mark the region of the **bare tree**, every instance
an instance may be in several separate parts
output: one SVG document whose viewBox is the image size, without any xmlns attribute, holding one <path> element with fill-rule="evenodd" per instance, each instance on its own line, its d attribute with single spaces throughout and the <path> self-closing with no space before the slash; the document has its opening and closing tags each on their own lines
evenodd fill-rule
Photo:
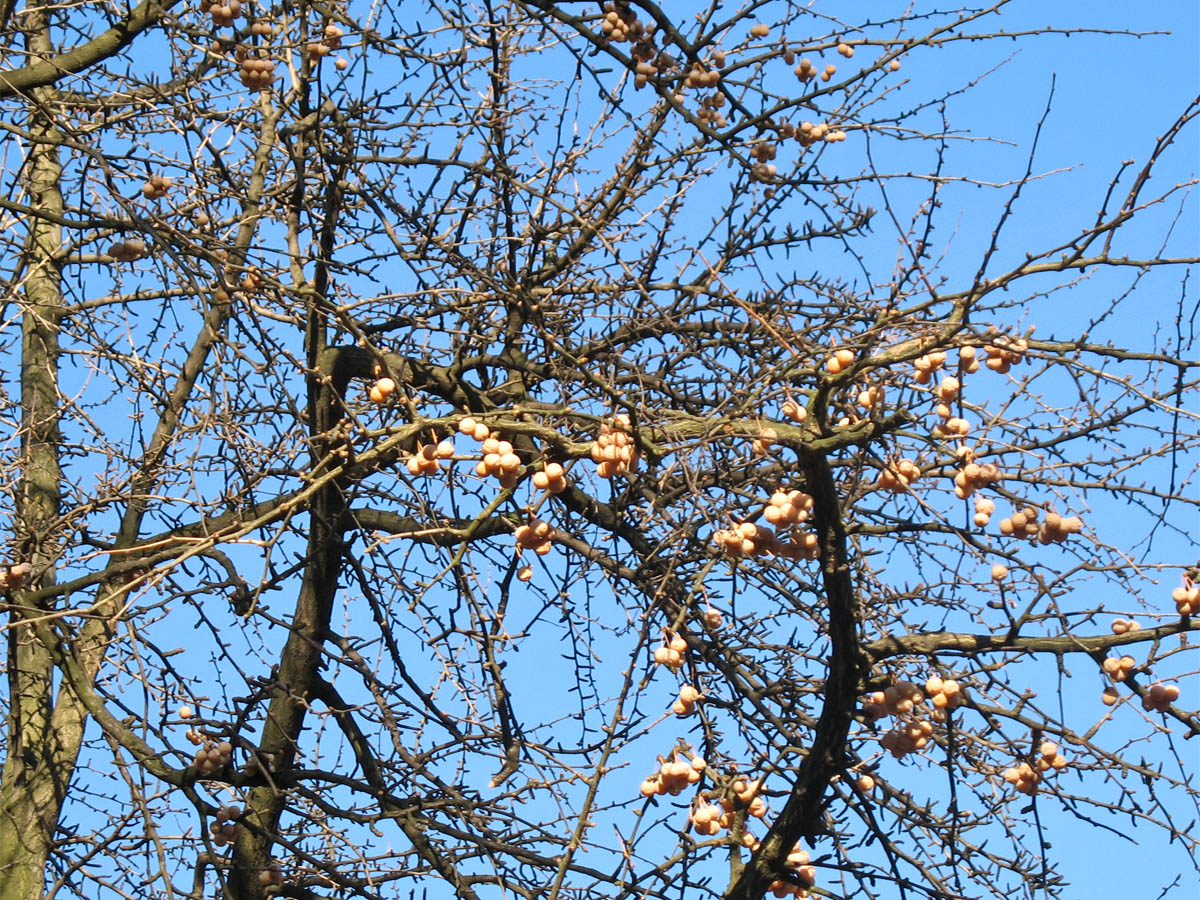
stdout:
<svg viewBox="0 0 1200 900">
<path fill-rule="evenodd" d="M 1005 2 L 972 9 L 907 8 L 869 22 L 783 1 L 670 8 L 648 2 L 314 3 L 28 3 L 4 8 L 6 318 L 2 346 L 20 388 L 2 404 L 15 436 L 3 457 L 11 558 L 3 572 L 8 643 L 0 823 L 0 897 L 44 897 L 504 897 L 1072 897 L 1047 822 L 1144 835 L 1195 859 L 1194 701 L 1179 684 L 1195 671 L 1197 452 L 1195 305 L 1175 230 L 1194 210 L 1190 184 L 1150 182 L 1194 130 L 1195 100 L 1114 175 L 1097 208 L 1060 210 L 1063 240 L 1032 247 L 1019 234 L 1024 196 L 1044 177 L 1032 139 L 1025 174 L 1008 181 L 965 167 L 953 111 L 973 95 L 971 76 L 913 100 L 905 66 L 991 41 L 1129 38 L 1078 24 L 1005 31 Z M 947 244 L 966 185 L 999 197 L 979 250 Z M 1093 289 L 1104 304 L 1066 316 L 1064 299 Z"/>
</svg>

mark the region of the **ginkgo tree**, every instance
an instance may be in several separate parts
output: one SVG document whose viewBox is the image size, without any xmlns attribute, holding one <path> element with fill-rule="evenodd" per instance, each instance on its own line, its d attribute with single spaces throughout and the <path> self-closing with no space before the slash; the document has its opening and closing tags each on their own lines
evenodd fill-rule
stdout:
<svg viewBox="0 0 1200 900">
<path fill-rule="evenodd" d="M 842 4 L 586 2 L 27 2 L 3 8 L 5 316 L 0 345 L 13 377 L 0 398 L 12 435 L 3 452 L 7 655 L 0 818 L 0 897 L 612 897 L 1071 898 L 1080 858 L 1054 846 L 1055 828 L 1138 837 L 1195 868 L 1196 615 L 1200 368 L 1191 282 L 1195 204 L 1187 159 L 1200 101 L 1185 102 L 1084 204 L 1046 208 L 1038 141 L 1055 127 L 1054 100 L 1024 110 L 1020 167 L 1004 176 L 975 149 L 991 137 L 961 128 L 990 63 L 980 47 L 1071 39 L 1110 49 L 1137 36 L 1075 21 L 1025 29 L 1019 2 L 957 8 L 899 4 L 847 20 Z"/>
</svg>

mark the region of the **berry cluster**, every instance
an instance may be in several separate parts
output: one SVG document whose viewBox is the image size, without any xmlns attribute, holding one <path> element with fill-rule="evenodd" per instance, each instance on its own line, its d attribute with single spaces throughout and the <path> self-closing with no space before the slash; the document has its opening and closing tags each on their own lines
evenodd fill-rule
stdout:
<svg viewBox="0 0 1200 900">
<path fill-rule="evenodd" d="M 371 401 L 378 404 L 383 404 L 395 393 L 397 386 L 395 380 L 389 377 L 380 377 L 372 386 L 369 390 L 368 396 Z"/>
<path fill-rule="evenodd" d="M 1035 794 L 1041 777 L 1037 771 L 1025 761 L 1016 766 L 1006 769 L 1002 776 L 1005 781 L 1013 785 L 1017 792 L 1029 795 Z"/>
<path fill-rule="evenodd" d="M 201 737 L 203 742 L 194 757 L 191 766 L 198 770 L 201 777 L 216 773 L 230 764 L 233 750 L 231 743 L 227 741 L 218 742 L 214 740 Z M 193 730 L 189 730 L 188 734 L 190 739 Z"/>
<path fill-rule="evenodd" d="M 1118 618 L 1113 620 L 1111 625 L 1111 629 L 1114 634 L 1122 634 L 1139 631 L 1142 627 L 1137 621 Z"/>
<path fill-rule="evenodd" d="M 1069 535 L 1079 533 L 1082 528 L 1082 520 L 1076 516 L 1064 517 L 1052 512 L 1047 514 L 1043 523 L 1039 526 L 1037 519 L 1038 511 L 1033 507 L 1027 507 L 1000 522 L 1000 530 L 1002 534 L 1032 540 L 1036 539 L 1042 545 L 1063 542 Z"/>
<path fill-rule="evenodd" d="M 247 270 L 240 283 L 240 288 L 244 291 L 251 293 L 255 293 L 263 290 L 266 285 L 265 279 L 259 270 L 252 268 Z"/>
<path fill-rule="evenodd" d="M 808 413 L 807 408 L 789 398 L 782 403 L 781 408 L 781 414 L 786 418 L 798 423 L 802 423 L 806 420 Z"/>
<path fill-rule="evenodd" d="M 955 679 L 943 679 L 935 674 L 926 680 L 925 691 L 930 703 L 934 708 L 935 713 L 945 710 L 953 710 L 959 707 L 962 701 L 961 687 Z"/>
<path fill-rule="evenodd" d="M 838 374 L 852 366 L 856 358 L 855 352 L 847 348 L 842 348 L 837 350 L 826 360 L 825 365 L 826 370 L 832 374 Z M 805 130 L 802 124 L 801 131 Z"/>
<path fill-rule="evenodd" d="M 689 823 L 691 827 L 697 834 L 705 836 L 713 836 L 719 833 L 722 827 L 721 819 L 726 815 L 720 805 L 706 801 L 693 808 L 689 815 Z"/>
<path fill-rule="evenodd" d="M 701 695 L 699 690 L 690 684 L 685 684 L 680 687 L 678 698 L 675 702 L 672 707 L 673 712 L 679 716 L 687 716 L 695 713 L 695 706 Z"/>
<path fill-rule="evenodd" d="M 533 550 L 537 555 L 545 555 L 549 553 L 552 547 L 552 539 L 555 534 L 555 529 L 547 522 L 535 516 L 530 519 L 529 523 L 518 526 L 515 530 L 514 534 L 516 541 L 518 558 L 525 549 Z"/>
<path fill-rule="evenodd" d="M 800 900 L 810 897 L 810 890 L 816 883 L 816 872 L 814 867 L 809 864 L 810 857 L 808 852 L 797 843 L 786 857 L 785 864 L 795 878 L 796 882 L 777 879 L 769 884 L 767 889 L 774 897 L 779 898 L 794 896 Z"/>
<path fill-rule="evenodd" d="M 715 69 L 707 69 L 701 62 L 695 61 L 688 71 L 685 81 L 686 86 L 693 89 L 700 88 L 715 87 L 721 80 L 720 72 Z"/>
<path fill-rule="evenodd" d="M 954 476 L 955 494 L 959 499 L 967 499 L 980 489 L 1001 482 L 1002 476 L 999 467 L 991 463 L 979 464 L 969 460 Z M 975 524 L 981 526 L 987 525 L 996 508 L 993 501 L 981 498 L 975 502 Z"/>
<path fill-rule="evenodd" d="M 476 441 L 481 442 L 485 441 L 491 434 L 489 427 L 485 423 L 479 422 L 473 418 L 468 416 L 460 420 L 458 424 L 458 430 L 461 434 L 472 437 Z"/>
<path fill-rule="evenodd" d="M 864 705 L 864 711 L 873 718 L 877 719 L 892 715 L 905 715 L 911 713 L 917 704 L 923 701 L 924 695 L 919 685 L 908 681 L 900 681 L 883 691 L 877 691 L 869 695 Z"/>
<path fill-rule="evenodd" d="M 946 353 L 941 350 L 922 355 L 914 361 L 915 374 L 914 379 L 920 385 L 928 384 L 932 379 L 933 373 L 942 367 L 946 361 Z"/>
<path fill-rule="evenodd" d="M 1003 779 L 1014 787 L 1017 792 L 1028 795 L 1034 795 L 1044 774 L 1060 771 L 1067 766 L 1067 760 L 1059 751 L 1058 746 L 1052 742 L 1047 741 L 1042 743 L 1039 749 L 1039 756 L 1034 766 L 1026 762 L 1005 770 L 1002 775 Z"/>
<path fill-rule="evenodd" d="M 1105 658 L 1102 664 L 1102 669 L 1113 682 L 1124 682 L 1136 667 L 1136 661 L 1131 656 L 1123 656 L 1118 659 L 1113 657 Z"/>
<path fill-rule="evenodd" d="M 252 35 L 267 38 L 272 36 L 274 32 L 272 25 L 268 22 L 263 20 L 257 20 L 251 24 L 249 31 Z"/>
<path fill-rule="evenodd" d="M 844 42 L 840 42 L 836 47 L 836 51 L 845 58 L 851 58 L 854 54 L 854 48 L 850 45 Z"/>
<path fill-rule="evenodd" d="M 902 459 L 893 466 L 889 466 L 881 470 L 876 486 L 880 489 L 896 493 L 902 493 L 907 491 L 910 485 L 921 477 L 923 471 L 914 461 L 907 459 Z"/>
<path fill-rule="evenodd" d="M 495 476 L 503 489 L 510 489 L 516 485 L 520 475 L 522 464 L 511 443 L 490 435 L 481 443 L 482 459 L 476 464 L 475 474 L 482 477 Z"/>
<path fill-rule="evenodd" d="M 242 0 L 225 0 L 225 2 L 217 2 L 217 0 L 200 0 L 199 8 L 202 13 L 206 13 L 211 16 L 214 27 L 233 27 L 236 19 L 242 15 Z"/>
<path fill-rule="evenodd" d="M 147 199 L 156 200 L 166 196 L 172 185 L 172 179 L 158 174 L 151 174 L 148 179 L 147 183 L 142 187 L 141 192 Z"/>
<path fill-rule="evenodd" d="M 754 144 L 750 154 L 756 161 L 752 168 L 752 176 L 755 180 L 764 182 L 769 181 L 777 174 L 777 167 L 770 162 L 776 157 L 777 149 L 775 143 L 768 141 L 762 141 Z"/>
<path fill-rule="evenodd" d="M 543 469 L 533 474 L 532 479 L 533 485 L 537 488 L 555 494 L 565 491 L 568 485 L 563 466 L 555 462 L 547 462 Z"/>
<path fill-rule="evenodd" d="M 637 42 L 653 34 L 655 27 L 654 23 L 644 25 L 626 2 L 606 2 L 603 7 L 605 15 L 601 22 L 601 32 L 609 40 L 616 43 L 631 41 Z"/>
<path fill-rule="evenodd" d="M 146 252 L 146 244 L 143 240 L 134 239 L 115 242 L 107 251 L 108 256 L 119 262 L 131 262 L 141 258 Z"/>
<path fill-rule="evenodd" d="M 859 406 L 869 411 L 874 410 L 877 406 L 881 405 L 885 397 L 885 391 L 882 385 L 872 385 L 863 389 L 857 394 L 856 401 Z"/>
<path fill-rule="evenodd" d="M 893 757 L 900 759 L 909 754 L 924 749 L 933 733 L 933 726 L 931 722 L 924 720 L 915 720 L 899 724 L 884 734 L 880 741 L 881 747 L 891 753 Z"/>
<path fill-rule="evenodd" d="M 1200 615 L 1200 587 L 1193 583 L 1185 576 L 1183 585 L 1174 589 L 1172 593 L 1172 598 L 1176 605 L 1177 612 L 1181 615 Z"/>
<path fill-rule="evenodd" d="M 685 656 L 688 646 L 686 640 L 680 635 L 671 636 L 667 635 L 664 639 L 664 643 L 655 649 L 653 656 L 655 662 L 672 670 L 677 670 L 682 667 L 685 661 Z"/>
<path fill-rule="evenodd" d="M 32 565 L 26 561 L 6 567 L 0 566 L 0 590 L 18 590 L 22 588 L 25 579 L 32 571 Z"/>
<path fill-rule="evenodd" d="M 712 538 L 725 554 L 735 558 L 752 557 L 767 553 L 791 560 L 812 560 L 819 558 L 819 544 L 816 534 L 800 532 L 796 540 L 781 541 L 771 529 L 752 522 L 742 522 L 733 528 L 715 531 Z"/>
<path fill-rule="evenodd" d="M 699 783 L 707 764 L 703 758 L 693 755 L 689 761 L 680 760 L 678 751 L 674 751 L 669 758 L 659 757 L 659 771 L 643 781 L 640 787 L 640 794 L 645 797 L 668 795 L 677 796 L 689 786 Z"/>
<path fill-rule="evenodd" d="M 793 490 L 789 492 L 777 491 L 773 493 L 763 513 L 764 518 L 773 525 L 786 528 L 806 521 L 813 506 L 813 497 L 799 490 Z"/>
<path fill-rule="evenodd" d="M 1142 699 L 1142 706 L 1144 710 L 1149 711 L 1166 712 L 1170 706 L 1180 695 L 1180 689 L 1175 685 L 1164 685 L 1160 683 L 1156 683 L 1147 690 Z"/>
<path fill-rule="evenodd" d="M 614 417 L 612 424 L 602 422 L 598 436 L 591 446 L 591 458 L 598 464 L 597 473 L 601 478 L 608 478 L 629 473 L 636 469 L 638 457 L 637 449 L 629 432 L 631 423 L 629 416 L 622 414 Z"/>
<path fill-rule="evenodd" d="M 212 843 L 218 847 L 223 847 L 234 842 L 244 827 L 236 821 L 242 814 L 241 808 L 236 805 L 218 807 L 213 821 L 209 827 Z"/>
<path fill-rule="evenodd" d="M 1021 363 L 1029 346 L 1028 341 L 1024 339 L 1011 339 L 1004 336 L 998 336 L 985 350 L 987 355 L 986 364 L 987 368 L 1001 374 L 1007 373 L 1013 365 Z"/>
<path fill-rule="evenodd" d="M 275 79 L 275 63 L 271 60 L 253 56 L 240 48 L 235 57 L 239 65 L 239 79 L 244 86 L 253 90 L 263 90 L 268 89 Z"/>
<path fill-rule="evenodd" d="M 306 48 L 309 55 L 319 60 L 323 58 L 333 51 L 341 48 L 344 31 L 337 25 L 330 23 L 325 25 L 321 40 L 308 43 Z"/>
<path fill-rule="evenodd" d="M 440 470 L 440 460 L 452 458 L 455 452 L 455 448 L 453 442 L 447 439 L 436 444 L 419 444 L 417 452 L 409 458 L 406 464 L 407 471 L 412 475 L 436 475 Z"/>
</svg>

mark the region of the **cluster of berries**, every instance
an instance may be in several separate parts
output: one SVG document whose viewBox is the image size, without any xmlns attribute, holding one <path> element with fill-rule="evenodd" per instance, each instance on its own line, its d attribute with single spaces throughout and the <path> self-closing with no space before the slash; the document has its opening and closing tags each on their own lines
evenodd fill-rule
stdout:
<svg viewBox="0 0 1200 900">
<path fill-rule="evenodd" d="M 533 486 L 541 490 L 545 490 L 553 494 L 561 493 L 566 490 L 568 483 L 565 477 L 565 470 L 561 464 L 554 462 L 547 462 L 542 470 L 534 473 L 532 477 Z"/>
<path fill-rule="evenodd" d="M 1011 339 L 1001 335 L 994 340 L 985 350 L 987 355 L 986 364 L 987 368 L 1001 374 L 1007 373 L 1013 365 L 1021 363 L 1029 347 L 1028 341 L 1024 339 Z"/>
<path fill-rule="evenodd" d="M 752 557 L 767 553 L 789 560 L 813 560 L 819 558 L 819 544 L 816 534 L 802 532 L 794 536 L 793 540 L 780 540 L 771 529 L 752 522 L 743 522 L 730 529 L 714 531 L 713 540 L 725 554 L 734 558 Z"/>
<path fill-rule="evenodd" d="M 238 48 L 235 58 L 239 66 L 239 79 L 244 86 L 253 90 L 264 90 L 269 88 L 275 79 L 275 62 L 269 59 L 261 58 L 253 55 L 242 48 Z"/>
<path fill-rule="evenodd" d="M 368 392 L 368 396 L 371 401 L 378 404 L 386 403 L 389 398 L 394 394 L 397 389 L 397 384 L 394 379 L 385 376 L 377 379 Z"/>
<path fill-rule="evenodd" d="M 117 241 L 108 248 L 107 255 L 119 262 L 131 262 L 139 259 L 146 254 L 146 243 L 139 239 Z"/>
<path fill-rule="evenodd" d="M 1000 530 L 1002 534 L 1026 539 L 1031 541 L 1036 539 L 1042 545 L 1063 542 L 1069 535 L 1079 533 L 1082 528 L 1082 520 L 1076 516 L 1064 517 L 1052 512 L 1047 514 L 1045 519 L 1039 527 L 1038 520 L 1038 511 L 1033 507 L 1027 507 L 1000 521 Z"/>
<path fill-rule="evenodd" d="M 1156 683 L 1147 690 L 1142 699 L 1142 706 L 1144 710 L 1149 711 L 1166 712 L 1170 706 L 1180 695 L 1180 689 L 1175 685 L 1164 685 L 1160 683 Z"/>
<path fill-rule="evenodd" d="M 522 464 L 511 443 L 491 435 L 483 441 L 480 448 L 484 455 L 475 468 L 476 475 L 483 477 L 495 476 L 503 489 L 509 489 L 515 486 L 519 480 Z"/>
<path fill-rule="evenodd" d="M 310 57 L 318 61 L 327 56 L 332 52 L 341 48 L 344 31 L 337 25 L 330 23 L 325 25 L 321 40 L 308 43 L 306 49 Z M 334 65 L 340 71 L 347 70 L 349 63 L 345 58 L 336 58 Z"/>
<path fill-rule="evenodd" d="M 1033 766 L 1026 762 L 1005 770 L 1002 775 L 1003 779 L 1014 787 L 1017 792 L 1029 795 L 1035 794 L 1044 774 L 1060 771 L 1068 765 L 1067 760 L 1059 751 L 1058 745 L 1046 740 L 1040 745 L 1038 758 Z"/>
<path fill-rule="evenodd" d="M 934 708 L 933 714 L 936 721 L 939 717 L 938 714 L 947 711 L 956 709 L 961 705 L 962 699 L 961 685 L 954 679 L 943 679 L 935 674 L 926 680 L 925 691 L 929 702 Z"/>
<path fill-rule="evenodd" d="M 1037 771 L 1026 762 L 1022 762 L 1017 766 L 1006 769 L 1002 776 L 1005 781 L 1013 785 L 1017 792 L 1029 795 L 1035 794 L 1041 777 Z"/>
<path fill-rule="evenodd" d="M 870 694 L 864 704 L 864 711 L 874 719 L 879 719 L 891 715 L 906 715 L 912 712 L 917 704 L 923 701 L 924 695 L 919 685 L 909 681 L 900 681 L 883 691 L 877 691 Z"/>
<path fill-rule="evenodd" d="M 845 58 L 851 58 L 854 54 L 854 48 L 850 45 L 844 42 L 839 42 L 836 48 L 836 51 Z"/>
<path fill-rule="evenodd" d="M 898 724 L 883 735 L 880 741 L 881 747 L 891 753 L 893 757 L 900 759 L 909 754 L 924 749 L 933 733 L 933 726 L 931 722 L 924 720 L 914 720 L 914 721 Z"/>
<path fill-rule="evenodd" d="M 959 499 L 967 499 L 980 489 L 996 484 L 1002 480 L 1001 470 L 993 463 L 980 464 L 973 461 L 973 451 L 964 447 L 960 457 L 966 459 L 965 465 L 957 471 L 954 478 L 955 494 Z M 993 501 L 980 498 L 975 502 L 975 524 L 979 526 L 987 525 L 996 508 Z"/>
<path fill-rule="evenodd" d="M 685 80 L 686 87 L 695 89 L 715 87 L 721 80 L 720 72 L 715 69 L 707 69 L 701 62 L 697 61 L 691 65 Z"/>
<path fill-rule="evenodd" d="M 812 496 L 798 490 L 793 490 L 789 492 L 779 491 L 773 493 L 763 513 L 764 518 L 772 525 L 786 528 L 804 522 L 808 519 L 814 503 Z"/>
<path fill-rule="evenodd" d="M 552 547 L 552 539 L 555 534 L 555 529 L 547 522 L 535 516 L 531 518 L 529 522 L 516 527 L 514 534 L 516 541 L 518 558 L 525 549 L 533 550 L 537 555 L 545 555 L 549 553 Z"/>
<path fill-rule="evenodd" d="M 701 122 L 710 123 L 713 127 L 722 128 L 728 123 L 721 109 L 724 105 L 726 100 L 724 93 L 717 91 L 702 98 L 696 111 L 696 116 Z M 678 102 L 682 102 L 682 97 L 677 95 Z"/>
<path fill-rule="evenodd" d="M 852 366 L 856 358 L 855 352 L 847 348 L 842 348 L 837 350 L 826 360 L 825 365 L 826 370 L 832 374 L 838 374 Z M 811 123 L 804 123 L 801 127 L 801 132 L 804 132 L 804 125 Z"/>
<path fill-rule="evenodd" d="M 776 145 L 769 141 L 762 141 L 755 144 L 751 151 L 751 155 L 756 161 L 751 170 L 752 179 L 762 182 L 767 182 L 774 178 L 777 173 L 777 167 L 770 161 L 775 159 L 777 151 Z"/>
<path fill-rule="evenodd" d="M 1174 589 L 1172 593 L 1172 598 L 1176 605 L 1177 612 L 1181 615 L 1200 615 L 1200 588 L 1185 576 L 1183 585 Z"/>
<path fill-rule="evenodd" d="M 881 470 L 878 478 L 877 487 L 882 490 L 898 493 L 906 492 L 911 484 L 919 479 L 922 474 L 922 470 L 914 461 L 907 459 L 902 459 L 894 465 Z"/>
<path fill-rule="evenodd" d="M 783 402 L 780 409 L 782 416 L 800 424 L 806 420 L 808 413 L 807 408 L 789 398 Z"/>
<path fill-rule="evenodd" d="M 267 38 L 272 36 L 274 32 L 272 25 L 268 22 L 264 20 L 257 20 L 251 24 L 249 31 L 252 35 Z"/>
<path fill-rule="evenodd" d="M 0 566 L 0 590 L 18 590 L 22 588 L 24 581 L 32 571 L 32 565 L 26 561 L 6 567 Z"/>
<path fill-rule="evenodd" d="M 201 777 L 213 774 L 221 770 L 231 763 L 233 750 L 232 745 L 228 740 L 220 742 L 201 736 L 202 744 L 194 756 L 191 766 L 196 769 Z M 190 739 L 193 730 L 189 730 L 188 734 Z"/>
<path fill-rule="evenodd" d="M 914 360 L 915 382 L 922 385 L 928 384 L 932 379 L 933 373 L 945 365 L 947 354 L 943 351 L 936 351 L 923 355 Z"/>
<path fill-rule="evenodd" d="M 255 293 L 263 290 L 266 286 L 266 281 L 259 269 L 251 268 L 246 271 L 240 283 L 240 288 L 244 291 L 251 293 Z"/>
<path fill-rule="evenodd" d="M 689 684 L 685 684 L 680 687 L 678 698 L 672 706 L 672 711 L 679 716 L 688 716 L 695 712 L 696 704 L 701 696 L 700 690 Z"/>
<path fill-rule="evenodd" d="M 418 444 L 418 451 L 406 461 L 407 471 L 412 475 L 436 475 L 440 470 L 440 460 L 452 458 L 455 452 L 454 443 L 448 439 L 435 444 Z"/>
<path fill-rule="evenodd" d="M 688 648 L 687 642 L 681 635 L 666 635 L 662 645 L 656 648 L 653 654 L 653 658 L 655 662 L 672 670 L 678 670 L 684 665 L 686 652 Z"/>
<path fill-rule="evenodd" d="M 647 797 L 667 795 L 676 796 L 683 792 L 688 786 L 698 784 L 706 767 L 706 760 L 694 754 L 688 762 L 679 758 L 679 751 L 674 751 L 669 758 L 659 757 L 659 771 L 642 782 L 640 792 L 642 796 Z"/>
<path fill-rule="evenodd" d="M 618 43 L 629 41 L 637 42 L 652 34 L 656 27 L 654 23 L 643 24 L 627 2 L 606 2 L 603 7 L 604 17 L 601 22 L 601 32 L 608 40 Z"/>
<path fill-rule="evenodd" d="M 803 84 L 819 77 L 821 81 L 826 83 L 830 81 L 837 70 L 836 65 L 828 64 L 821 71 L 809 58 L 802 58 L 793 71 L 795 75 Z"/>
<path fill-rule="evenodd" d="M 814 867 L 809 864 L 810 854 L 797 843 L 786 857 L 785 864 L 796 880 L 795 882 L 777 879 L 770 883 L 767 889 L 774 897 L 779 898 L 793 896 L 802 900 L 811 896 L 810 890 L 816 883 L 816 872 Z"/>
<path fill-rule="evenodd" d="M 1111 625 L 1111 629 L 1114 634 L 1122 634 L 1139 631 L 1142 627 L 1136 620 L 1120 618 L 1115 618 Z"/>
<path fill-rule="evenodd" d="M 147 199 L 156 200 L 166 196 L 170 189 L 173 183 L 171 178 L 157 174 L 151 174 L 148 179 L 147 183 L 142 187 L 141 192 Z"/>
<path fill-rule="evenodd" d="M 1133 657 L 1123 656 L 1119 658 L 1111 657 L 1105 658 L 1102 664 L 1102 670 L 1112 681 L 1120 683 L 1126 680 L 1136 667 L 1136 662 Z"/>
<path fill-rule="evenodd" d="M 218 807 L 213 821 L 209 827 L 212 843 L 218 847 L 223 847 L 234 842 L 244 827 L 237 821 L 242 815 L 242 809 L 236 805 Z"/>
<path fill-rule="evenodd" d="M 869 411 L 873 410 L 883 402 L 885 395 L 885 391 L 883 385 L 872 385 L 865 388 L 857 394 L 856 401 L 859 406 Z"/>
<path fill-rule="evenodd" d="M 237 19 L 242 15 L 242 0 L 224 0 L 224 2 L 217 2 L 217 0 L 200 0 L 199 6 L 201 13 L 206 13 L 211 16 L 214 27 L 232 27 Z"/>
<path fill-rule="evenodd" d="M 591 446 L 591 458 L 598 464 L 597 473 L 601 478 L 608 478 L 629 473 L 636 469 L 638 458 L 637 449 L 629 432 L 631 422 L 628 415 L 621 414 L 614 417 L 613 423 L 602 422 L 598 436 Z"/>
<path fill-rule="evenodd" d="M 725 813 L 720 805 L 706 801 L 697 806 L 693 807 L 689 815 L 689 824 L 696 833 L 703 836 L 713 836 L 719 833 Z"/>
</svg>

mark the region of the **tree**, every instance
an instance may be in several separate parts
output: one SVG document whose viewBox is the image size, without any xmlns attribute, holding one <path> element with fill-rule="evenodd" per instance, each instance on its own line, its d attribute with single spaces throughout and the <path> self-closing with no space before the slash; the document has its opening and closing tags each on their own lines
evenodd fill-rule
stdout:
<svg viewBox="0 0 1200 900">
<path fill-rule="evenodd" d="M 953 124 L 982 71 L 933 87 L 908 77 L 935 57 L 1006 40 L 1133 39 L 1098 27 L 1002 28 L 1002 9 L 913 9 L 849 24 L 832 11 L 772 2 L 679 9 L 647 3 L 324 4 L 28 3 L 5 9 L 7 323 L 4 350 L 21 383 L 3 402 L 16 436 L 5 456 L 11 558 L 5 571 L 8 683 L 0 809 L 0 897 L 180 897 L 603 896 L 1070 897 L 1049 823 L 1152 834 L 1194 856 L 1195 783 L 1179 741 L 1200 731 L 1183 679 L 1195 672 L 1197 453 L 1195 305 L 1188 295 L 1193 182 L 1152 185 L 1198 116 L 1195 100 L 1113 176 L 1097 207 L 1063 207 L 1051 239 L 1026 243 L 1022 205 L 1045 177 L 1033 139 L 1022 176 L 969 167 L 976 139 Z M 990 192 L 953 242 L 965 186 Z"/>
</svg>

